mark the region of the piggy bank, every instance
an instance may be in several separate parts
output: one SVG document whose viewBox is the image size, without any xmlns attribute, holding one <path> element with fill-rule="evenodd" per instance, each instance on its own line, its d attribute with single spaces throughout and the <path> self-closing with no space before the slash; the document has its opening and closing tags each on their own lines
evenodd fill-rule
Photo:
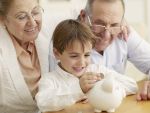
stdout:
<svg viewBox="0 0 150 113">
<path fill-rule="evenodd" d="M 95 108 L 95 112 L 100 112 L 104 111 L 109 112 L 115 112 L 115 109 L 120 105 L 122 101 L 125 96 L 125 91 L 124 89 L 120 87 L 119 83 L 117 83 L 117 81 L 111 76 L 109 76 L 105 78 L 100 81 L 97 82 L 91 90 L 89 90 L 88 94 L 87 92 L 87 97 L 89 101 L 90 104 Z"/>
</svg>

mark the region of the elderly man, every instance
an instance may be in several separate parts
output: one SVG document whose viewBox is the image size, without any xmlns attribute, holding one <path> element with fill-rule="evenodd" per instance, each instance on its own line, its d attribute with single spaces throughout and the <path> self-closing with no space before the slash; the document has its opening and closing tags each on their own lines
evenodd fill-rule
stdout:
<svg viewBox="0 0 150 113">
<path fill-rule="evenodd" d="M 93 63 L 100 63 L 103 65 L 120 73 L 124 73 L 127 61 L 127 60 L 134 64 L 139 70 L 146 74 L 150 75 L 150 45 L 146 42 L 132 29 L 131 30 L 128 39 L 125 41 L 123 37 L 119 38 L 121 33 L 125 26 L 123 26 L 123 22 L 125 10 L 124 1 L 122 0 L 88 0 L 85 10 L 81 10 L 79 17 L 81 21 L 85 22 L 87 24 L 91 27 L 91 29 L 96 36 L 96 41 L 95 48 L 92 53 L 92 59 Z M 96 76 L 85 75 L 87 76 L 83 76 L 80 80 L 80 84 L 83 91 L 83 92 L 87 92 L 90 88 L 92 88 L 94 84 L 97 80 Z M 145 81 L 145 86 L 144 84 L 143 89 L 139 92 L 137 96 L 137 100 L 149 100 L 150 98 L 150 83 L 149 81 Z"/>
</svg>

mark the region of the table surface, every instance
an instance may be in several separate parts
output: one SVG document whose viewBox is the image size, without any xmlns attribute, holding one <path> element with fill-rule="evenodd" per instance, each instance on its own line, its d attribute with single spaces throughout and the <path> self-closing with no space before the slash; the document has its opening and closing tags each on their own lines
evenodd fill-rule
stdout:
<svg viewBox="0 0 150 113">
<path fill-rule="evenodd" d="M 114 113 L 150 113 L 150 101 L 141 101 L 137 102 L 136 100 L 136 96 L 135 98 L 136 95 L 130 95 L 132 96 L 127 96 L 123 101 L 121 105 L 118 107 Z M 94 109 L 87 103 L 87 104 L 78 103 L 72 106 L 68 107 L 65 109 L 61 111 L 55 112 L 45 112 L 48 113 L 94 113 Z M 141 82 L 138 82 L 139 87 L 141 87 L 143 83 L 143 81 L 139 81 Z M 103 112 L 101 113 L 105 113 L 107 112 Z"/>
</svg>

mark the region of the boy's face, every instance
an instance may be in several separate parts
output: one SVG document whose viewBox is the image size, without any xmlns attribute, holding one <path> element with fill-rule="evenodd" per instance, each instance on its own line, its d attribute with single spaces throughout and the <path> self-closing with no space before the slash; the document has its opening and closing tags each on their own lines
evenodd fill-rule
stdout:
<svg viewBox="0 0 150 113">
<path fill-rule="evenodd" d="M 60 60 L 60 64 L 61 68 L 70 73 L 78 77 L 79 77 L 84 73 L 87 66 L 89 65 L 90 61 L 90 53 L 92 49 L 92 44 L 90 43 L 85 44 L 84 48 L 84 52 L 83 49 L 83 48 L 80 42 L 78 41 L 74 41 L 72 45 L 67 47 L 61 55 L 57 50 L 57 54 L 55 51 L 55 55 L 58 60 Z"/>
</svg>

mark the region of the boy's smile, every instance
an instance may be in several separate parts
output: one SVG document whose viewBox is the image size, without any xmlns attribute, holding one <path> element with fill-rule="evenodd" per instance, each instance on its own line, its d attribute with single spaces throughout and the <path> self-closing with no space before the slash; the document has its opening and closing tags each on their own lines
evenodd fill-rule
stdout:
<svg viewBox="0 0 150 113">
<path fill-rule="evenodd" d="M 58 59 L 60 60 L 60 64 L 59 62 L 61 68 L 70 73 L 78 77 L 79 77 L 84 73 L 87 66 L 89 65 L 90 61 L 90 53 L 92 49 L 92 44 L 88 42 L 84 45 L 84 46 L 83 48 L 82 44 L 77 40 L 73 42 L 72 45 L 67 46 L 66 48 L 62 54 L 58 53 L 57 58 Z"/>
</svg>

